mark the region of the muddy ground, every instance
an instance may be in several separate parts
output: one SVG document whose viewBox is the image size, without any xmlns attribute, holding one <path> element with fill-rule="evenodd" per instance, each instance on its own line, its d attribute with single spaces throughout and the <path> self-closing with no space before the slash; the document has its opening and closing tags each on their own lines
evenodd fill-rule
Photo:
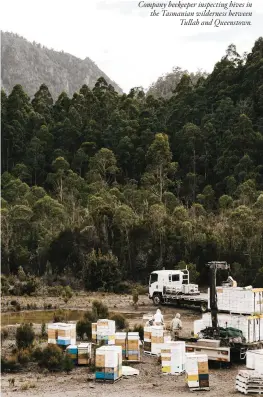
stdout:
<svg viewBox="0 0 263 397">
<path fill-rule="evenodd" d="M 2 395 L 24 397 L 34 396 L 71 397 L 97 396 L 104 397 L 128 397 L 187 396 L 191 396 L 203 394 L 213 397 L 222 395 L 229 396 L 236 394 L 234 387 L 236 375 L 241 366 L 233 366 L 229 369 L 217 368 L 210 369 L 210 391 L 202 392 L 191 392 L 185 384 L 185 375 L 176 376 L 162 375 L 160 365 L 156 358 L 143 355 L 141 364 L 130 365 L 140 370 L 139 376 L 120 380 L 114 384 L 94 383 L 94 375 L 89 373 L 88 369 L 79 367 L 73 370 L 69 375 L 61 374 L 40 373 L 37 370 L 15 374 L 2 374 Z M 121 312 L 127 315 L 130 326 L 141 323 L 143 314 L 154 313 L 156 309 L 151 303 L 147 296 L 140 296 L 138 309 L 134 309 L 131 296 L 103 295 L 94 294 L 93 296 L 78 296 L 62 308 L 83 310 L 90 307 L 93 299 L 101 299 L 107 304 L 111 311 Z M 193 328 L 193 321 L 201 316 L 198 310 L 186 309 L 179 309 L 171 307 L 163 307 L 162 310 L 166 324 L 168 324 L 176 312 L 180 312 L 183 323 L 183 336 L 189 337 Z M 4 350 L 15 342 L 10 332 L 10 339 L 4 342 Z M 15 378 L 15 387 L 9 387 L 9 378 Z M 35 302 L 40 304 L 40 300 L 46 298 L 34 297 Z M 40 328 L 40 324 L 33 324 L 36 329 Z M 55 298 L 50 298 L 54 304 Z M 29 298 L 16 297 L 23 299 L 31 299 Z M 10 300 L 10 296 L 4 299 Z"/>
</svg>

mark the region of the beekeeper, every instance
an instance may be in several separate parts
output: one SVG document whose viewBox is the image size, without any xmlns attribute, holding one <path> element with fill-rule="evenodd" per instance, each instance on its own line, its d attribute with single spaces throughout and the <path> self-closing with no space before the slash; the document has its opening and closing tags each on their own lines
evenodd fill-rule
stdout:
<svg viewBox="0 0 263 397">
<path fill-rule="evenodd" d="M 154 316 L 154 324 L 157 325 L 163 325 L 164 323 L 163 315 L 162 314 L 160 309 L 157 309 L 157 310 Z"/>
<path fill-rule="evenodd" d="M 180 331 L 182 328 L 182 321 L 180 320 L 180 316 L 181 317 L 179 313 L 177 313 L 173 319 L 171 323 L 171 338 L 173 342 L 179 338 Z"/>
<path fill-rule="evenodd" d="M 228 284 L 229 282 L 230 287 L 237 287 L 237 283 L 230 275 L 227 280 Z"/>
</svg>

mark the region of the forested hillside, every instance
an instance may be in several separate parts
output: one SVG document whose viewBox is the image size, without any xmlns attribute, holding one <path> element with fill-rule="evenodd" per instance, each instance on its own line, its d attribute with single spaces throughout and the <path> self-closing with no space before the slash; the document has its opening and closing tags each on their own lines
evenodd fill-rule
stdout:
<svg viewBox="0 0 263 397">
<path fill-rule="evenodd" d="M 101 77 L 92 90 L 84 85 L 71 99 L 63 92 L 54 103 L 47 86 L 42 85 L 31 102 L 21 85 L 15 86 L 9 96 L 2 92 L 2 272 L 16 274 L 19 265 L 27 272 L 40 276 L 47 274 L 53 277 L 74 277 L 84 281 L 86 288 L 111 288 L 125 280 L 146 281 L 150 271 L 164 267 L 173 269 L 181 261 L 196 264 L 200 275 L 199 282 L 206 282 L 205 263 L 209 260 L 225 260 L 232 264 L 233 274 L 240 284 L 262 285 L 263 281 L 263 38 L 259 38 L 247 57 L 240 57 L 233 45 L 228 48 L 227 53 L 215 66 L 213 71 L 206 79 L 201 77 L 194 86 L 189 76 L 184 74 L 170 99 L 156 98 L 137 89 L 132 89 L 129 94 L 120 95 Z"/>
</svg>

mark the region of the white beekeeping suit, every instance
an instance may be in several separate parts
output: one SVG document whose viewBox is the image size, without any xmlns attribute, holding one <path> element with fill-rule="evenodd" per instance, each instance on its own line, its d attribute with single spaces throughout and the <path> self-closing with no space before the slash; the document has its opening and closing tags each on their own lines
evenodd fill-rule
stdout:
<svg viewBox="0 0 263 397">
<path fill-rule="evenodd" d="M 164 321 L 163 316 L 160 310 L 161 309 L 157 309 L 155 316 L 154 314 L 154 319 L 155 325 L 163 325 Z"/>
</svg>

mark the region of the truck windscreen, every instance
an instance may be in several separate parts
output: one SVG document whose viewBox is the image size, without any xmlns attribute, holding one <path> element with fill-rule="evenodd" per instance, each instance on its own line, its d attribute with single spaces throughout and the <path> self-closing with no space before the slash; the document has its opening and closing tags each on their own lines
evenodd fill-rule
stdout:
<svg viewBox="0 0 263 397">
<path fill-rule="evenodd" d="M 150 285 L 153 283 L 158 281 L 158 274 L 154 273 L 153 272 L 150 276 Z"/>
</svg>

